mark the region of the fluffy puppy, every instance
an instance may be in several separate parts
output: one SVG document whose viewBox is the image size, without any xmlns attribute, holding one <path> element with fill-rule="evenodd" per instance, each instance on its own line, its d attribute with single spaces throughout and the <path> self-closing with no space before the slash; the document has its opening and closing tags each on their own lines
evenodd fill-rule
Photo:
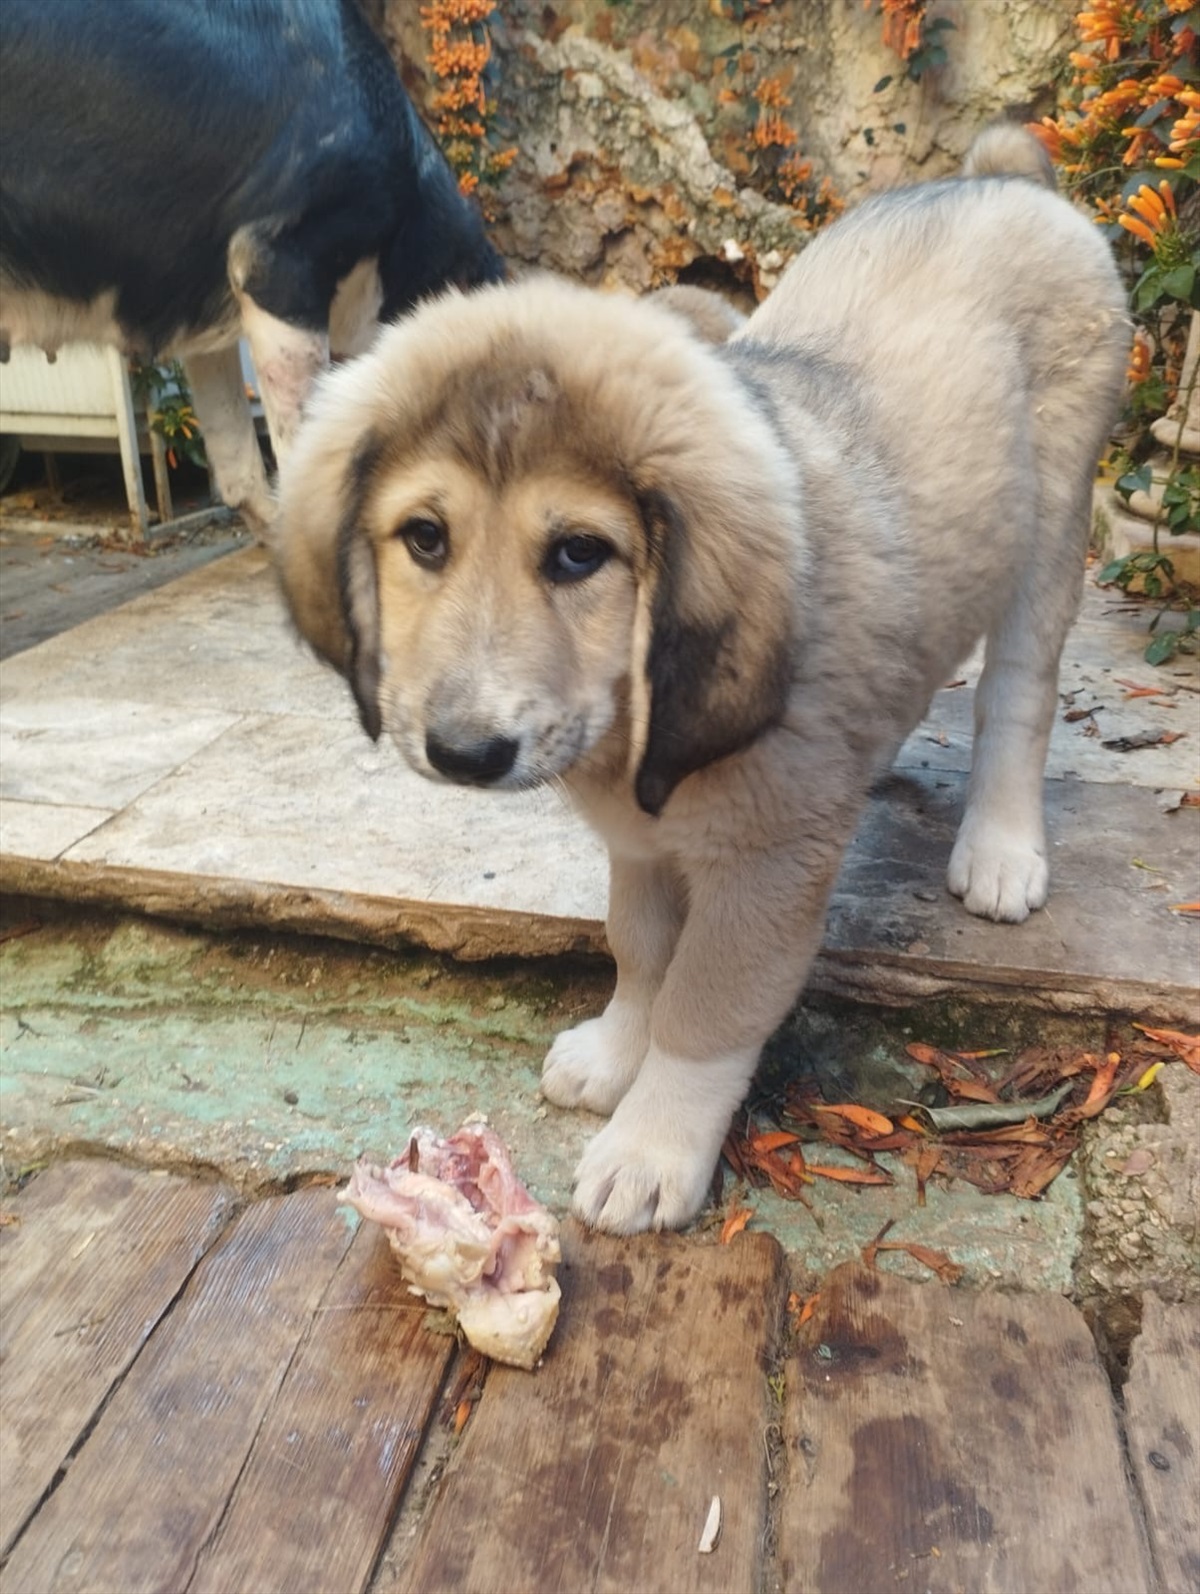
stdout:
<svg viewBox="0 0 1200 1594">
<path fill-rule="evenodd" d="M 675 310 L 543 278 L 434 300 L 384 334 L 370 354 L 326 378 L 285 475 L 276 555 L 284 592 L 300 632 L 347 677 L 369 734 L 388 733 L 413 768 L 431 777 L 501 790 L 559 782 L 606 840 L 612 861 L 608 935 L 617 966 L 616 993 L 603 1015 L 559 1036 L 545 1061 L 542 1090 L 553 1103 L 612 1115 L 579 1164 L 574 1205 L 585 1221 L 619 1233 L 686 1223 L 701 1206 L 731 1115 L 745 1094 L 762 1044 L 794 1001 L 819 943 L 828 894 L 872 783 L 978 637 L 987 636 L 969 793 L 947 880 L 970 912 L 1017 922 L 1046 900 L 1041 784 L 1061 651 L 1080 593 L 1094 465 L 1119 405 L 1129 335 L 1120 280 L 1097 231 L 1044 185 L 1024 134 L 993 133 L 972 162 L 980 174 L 876 197 L 820 235 L 729 342 L 704 341 Z"/>
</svg>

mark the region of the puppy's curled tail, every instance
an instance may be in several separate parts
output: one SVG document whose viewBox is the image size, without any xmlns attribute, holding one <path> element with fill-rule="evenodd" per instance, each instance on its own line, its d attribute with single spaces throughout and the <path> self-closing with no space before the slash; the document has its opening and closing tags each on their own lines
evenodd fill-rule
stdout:
<svg viewBox="0 0 1200 1594">
<path fill-rule="evenodd" d="M 1033 134 L 1013 123 L 997 123 L 983 130 L 974 140 L 964 161 L 962 176 L 970 178 L 1001 176 L 1015 176 L 1038 182 L 1056 192 L 1057 184 L 1053 167 L 1045 148 Z"/>
</svg>

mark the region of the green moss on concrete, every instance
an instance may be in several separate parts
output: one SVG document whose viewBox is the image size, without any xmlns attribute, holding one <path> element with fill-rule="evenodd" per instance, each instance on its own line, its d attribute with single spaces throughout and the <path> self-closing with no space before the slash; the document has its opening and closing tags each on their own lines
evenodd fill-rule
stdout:
<svg viewBox="0 0 1200 1594">
<path fill-rule="evenodd" d="M 451 1129 L 472 1112 L 483 1112 L 509 1143 L 526 1182 L 555 1210 L 567 1209 L 574 1166 L 598 1119 L 549 1107 L 536 1094 L 542 1058 L 554 1032 L 602 1009 L 612 975 L 598 964 L 460 966 L 426 953 L 403 954 L 323 942 L 181 930 L 143 920 L 80 917 L 48 922 L 0 947 L 4 1002 L 0 1025 L 6 1060 L 0 1091 L 8 1169 L 79 1147 L 100 1148 L 154 1165 L 216 1169 L 247 1191 L 263 1191 L 321 1172 L 343 1177 L 358 1154 L 387 1158 L 401 1151 L 415 1122 Z M 1043 1201 L 1031 1203 L 930 1186 L 927 1207 L 918 1208 L 912 1171 L 893 1161 L 896 1185 L 890 1189 L 812 1188 L 813 1213 L 760 1191 L 750 1194 L 759 1225 L 772 1229 L 802 1266 L 815 1273 L 856 1253 L 892 1218 L 896 1235 L 941 1248 L 965 1265 L 969 1282 L 1068 1289 L 1079 1242 L 1083 1210 L 1073 1174 L 1059 1179 Z M 904 1054 L 911 1038 L 970 1049 L 1082 1038 L 1080 1027 L 1049 1024 L 1045 1017 L 949 1004 L 898 1013 L 827 1003 L 800 1008 L 770 1044 L 760 1083 L 763 1092 L 800 1072 L 816 1072 L 826 1096 L 889 1106 L 919 1089 L 927 1075 Z M 920 1277 L 920 1269 L 899 1254 L 889 1264 Z"/>
</svg>

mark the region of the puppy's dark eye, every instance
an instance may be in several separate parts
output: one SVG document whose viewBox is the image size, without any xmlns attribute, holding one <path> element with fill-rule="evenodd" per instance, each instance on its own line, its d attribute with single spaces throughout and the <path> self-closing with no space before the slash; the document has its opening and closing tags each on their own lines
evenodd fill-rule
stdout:
<svg viewBox="0 0 1200 1594">
<path fill-rule="evenodd" d="M 552 582 L 563 584 L 581 581 L 591 576 L 607 562 L 614 552 L 612 546 L 600 537 L 581 533 L 565 537 L 552 544 L 545 557 L 543 568 L 545 576 Z"/>
<path fill-rule="evenodd" d="M 422 567 L 435 570 L 444 567 L 449 551 L 448 537 L 445 528 L 433 520 L 421 516 L 405 521 L 394 534 L 405 543 L 413 560 Z"/>
</svg>

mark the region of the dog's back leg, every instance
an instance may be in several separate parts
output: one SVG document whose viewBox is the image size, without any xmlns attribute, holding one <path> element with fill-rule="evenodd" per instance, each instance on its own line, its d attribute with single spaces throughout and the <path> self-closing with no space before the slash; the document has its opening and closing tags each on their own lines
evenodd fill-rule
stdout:
<svg viewBox="0 0 1200 1594">
<path fill-rule="evenodd" d="M 1043 810 L 1044 766 L 1056 707 L 1059 661 L 1081 597 L 1095 467 L 1120 406 L 1128 341 L 1127 321 L 1109 280 L 1108 259 L 1090 283 L 1082 271 L 1077 288 L 1083 306 L 1066 303 L 1062 314 L 1046 320 L 1042 345 L 1033 349 L 1034 377 L 1028 397 L 1030 458 L 1010 462 L 1013 470 L 1027 470 L 1036 484 L 1027 536 L 1020 540 L 1011 598 L 988 633 L 985 664 L 975 699 L 975 741 L 965 815 L 949 863 L 948 886 L 970 911 L 993 919 L 1020 922 L 1046 901 L 1048 877 Z"/>
<path fill-rule="evenodd" d="M 1048 876 L 1043 810 L 1043 781 L 1047 748 L 1056 705 L 1059 659 L 1078 604 L 1083 562 L 1083 538 L 1075 538 L 1075 558 L 1061 558 L 1020 574 L 1016 594 L 988 636 L 985 663 L 975 697 L 975 735 L 966 809 L 949 864 L 948 887 L 971 912 L 998 920 L 1020 922 L 1047 900 Z M 1072 509 L 1073 518 L 1086 520 L 1086 500 Z"/>
<path fill-rule="evenodd" d="M 325 256 L 333 245 L 324 239 L 321 250 L 295 227 L 289 233 L 273 233 L 261 226 L 247 226 L 234 235 L 228 251 L 229 279 L 254 361 L 277 466 L 283 468 L 313 384 L 329 362 L 328 316 L 335 286 L 334 268 Z"/>
</svg>

